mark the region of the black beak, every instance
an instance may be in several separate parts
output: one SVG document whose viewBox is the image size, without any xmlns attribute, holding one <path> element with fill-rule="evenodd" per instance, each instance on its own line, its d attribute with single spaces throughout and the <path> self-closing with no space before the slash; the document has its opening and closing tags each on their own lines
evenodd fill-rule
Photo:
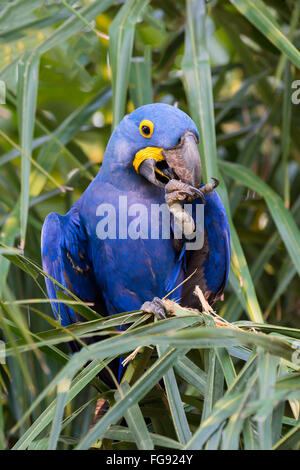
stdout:
<svg viewBox="0 0 300 470">
<path fill-rule="evenodd" d="M 175 147 L 171 149 L 162 151 L 163 156 L 164 156 L 169 167 L 173 169 L 177 176 L 181 181 L 194 187 L 199 188 L 202 176 L 200 155 L 199 154 L 197 144 L 197 138 L 195 134 L 189 131 L 187 131 L 181 138 L 179 144 Z"/>
<path fill-rule="evenodd" d="M 163 178 L 158 179 L 156 176 L 158 176 L 156 169 L 156 167 L 157 163 L 155 159 L 146 159 L 140 164 L 139 169 L 139 173 L 151 183 L 159 187 L 164 187 L 164 186 L 169 180 L 166 176 L 165 178 L 166 181 L 162 180 Z"/>
<path fill-rule="evenodd" d="M 154 159 L 146 159 L 139 165 L 139 173 L 145 177 L 149 181 L 153 184 L 160 187 L 164 187 L 166 183 L 172 179 L 177 179 L 194 187 L 199 188 L 202 174 L 200 157 L 197 146 L 198 141 L 196 136 L 193 132 L 188 131 L 181 137 L 177 146 L 169 149 L 163 149 L 162 154 L 165 160 L 157 161 Z"/>
</svg>

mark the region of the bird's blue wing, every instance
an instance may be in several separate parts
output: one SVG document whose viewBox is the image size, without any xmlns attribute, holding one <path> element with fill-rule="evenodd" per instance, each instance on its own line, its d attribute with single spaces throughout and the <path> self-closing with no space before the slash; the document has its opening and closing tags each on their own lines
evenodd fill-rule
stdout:
<svg viewBox="0 0 300 470">
<path fill-rule="evenodd" d="M 86 234 L 84 228 L 81 223 L 77 208 L 73 207 L 64 217 L 56 213 L 50 213 L 45 220 L 42 231 L 42 261 L 44 271 L 78 297 L 85 301 L 94 302 L 96 298 L 96 285 L 93 273 L 93 269 L 88 254 L 88 246 Z M 54 314 L 57 319 L 61 318 L 61 324 L 65 326 L 77 321 L 79 317 L 71 308 L 64 304 L 53 301 L 51 304 Z M 49 297 L 52 300 L 57 299 L 56 292 L 57 288 L 51 280 L 46 278 L 46 285 Z"/>
<path fill-rule="evenodd" d="M 184 258 L 185 265 L 181 266 L 187 280 L 182 286 L 181 293 L 181 304 L 190 307 L 199 308 L 199 299 L 194 295 L 194 291 L 196 284 L 200 287 L 207 301 L 212 304 L 221 297 L 227 283 L 230 266 L 230 234 L 228 221 L 224 206 L 217 192 L 213 192 L 205 195 L 206 203 L 204 207 L 204 246 L 199 250 L 186 250 Z M 202 201 L 196 200 L 194 204 L 200 203 Z"/>
</svg>

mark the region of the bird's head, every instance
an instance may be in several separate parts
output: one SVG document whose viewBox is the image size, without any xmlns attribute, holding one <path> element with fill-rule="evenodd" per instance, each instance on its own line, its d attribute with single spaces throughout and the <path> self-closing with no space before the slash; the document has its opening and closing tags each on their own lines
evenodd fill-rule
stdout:
<svg viewBox="0 0 300 470">
<path fill-rule="evenodd" d="M 188 115 L 176 107 L 161 103 L 156 103 L 140 107 L 130 114 L 124 117 L 112 135 L 103 163 L 106 170 L 115 171 L 125 170 L 146 179 L 155 186 L 162 187 L 171 179 L 178 179 L 194 187 L 199 187 L 201 183 L 201 163 L 197 146 L 199 135 L 195 124 Z"/>
</svg>

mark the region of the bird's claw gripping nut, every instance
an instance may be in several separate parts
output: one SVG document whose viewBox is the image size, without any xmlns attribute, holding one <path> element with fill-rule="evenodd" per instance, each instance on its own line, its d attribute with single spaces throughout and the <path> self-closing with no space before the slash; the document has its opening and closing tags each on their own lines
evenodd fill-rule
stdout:
<svg viewBox="0 0 300 470">
<path fill-rule="evenodd" d="M 166 202 L 169 206 L 176 202 L 180 202 L 184 201 L 191 202 L 199 197 L 201 198 L 203 203 L 205 204 L 205 199 L 204 195 L 208 193 L 213 191 L 219 184 L 219 182 L 216 178 L 212 178 L 214 183 L 208 183 L 200 188 L 196 188 L 179 180 L 172 179 L 166 184 L 165 189 L 165 198 Z"/>
<path fill-rule="evenodd" d="M 171 213 L 173 214 L 175 223 L 186 237 L 190 236 L 195 230 L 195 224 L 192 216 L 185 210 L 181 203 L 184 201 L 191 202 L 199 197 L 202 199 L 203 204 L 205 204 L 205 194 L 213 191 L 217 187 L 219 183 L 216 178 L 212 178 L 214 183 L 207 183 L 199 189 L 193 187 L 181 181 L 173 179 L 168 182 L 165 188 L 165 199 Z"/>
<path fill-rule="evenodd" d="M 169 311 L 169 310 L 161 299 L 157 297 L 153 297 L 155 298 L 151 301 L 147 301 L 141 306 L 141 310 L 147 313 L 149 313 L 155 316 L 156 318 L 161 319 L 166 319 L 166 316 Z"/>
</svg>

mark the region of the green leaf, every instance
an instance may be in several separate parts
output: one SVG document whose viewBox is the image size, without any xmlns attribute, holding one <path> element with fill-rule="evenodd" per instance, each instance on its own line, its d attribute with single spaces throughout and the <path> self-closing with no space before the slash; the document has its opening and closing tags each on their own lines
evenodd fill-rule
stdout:
<svg viewBox="0 0 300 470">
<path fill-rule="evenodd" d="M 139 406 L 136 404 L 127 409 L 125 413 L 124 412 L 124 417 L 134 437 L 134 442 L 136 442 L 138 449 L 143 450 L 153 450 L 154 448 L 153 442 L 148 430 Z M 123 382 L 120 386 L 115 395 L 117 401 L 121 400 L 125 394 L 130 391 L 130 387 L 128 383 Z"/>
<path fill-rule="evenodd" d="M 191 450 L 198 450 L 202 448 L 205 443 L 222 424 L 228 418 L 239 408 L 243 400 L 243 393 L 241 393 L 246 387 L 249 377 L 253 375 L 253 371 L 256 365 L 256 357 L 254 354 L 245 365 L 223 397 L 215 404 L 211 413 L 201 424 L 194 434 L 191 440 L 187 444 L 184 448 Z"/>
<path fill-rule="evenodd" d="M 293 450 L 297 445 L 298 447 L 300 436 L 300 424 L 293 428 L 280 440 L 273 446 L 272 450 Z"/>
<path fill-rule="evenodd" d="M 267 399 L 272 392 L 276 382 L 277 373 L 279 361 L 277 357 L 272 356 L 268 353 L 265 353 L 261 350 L 259 350 L 258 355 L 258 366 L 257 364 L 258 372 L 259 394 L 259 399 Z M 272 412 L 270 414 L 261 419 L 257 419 L 258 423 L 258 429 L 260 446 L 262 450 L 270 450 L 272 446 Z"/>
<path fill-rule="evenodd" d="M 18 201 L 15 206 L 11 212 L 8 216 L 2 228 L 2 232 L 3 236 L 1 241 L 7 246 L 13 246 L 17 235 L 19 230 L 20 201 Z M 0 258 L 0 295 L 4 289 L 6 284 L 6 280 L 9 270 L 10 265 L 8 259 L 2 255 Z"/>
<path fill-rule="evenodd" d="M 230 0 L 233 5 L 263 34 L 283 53 L 287 56 L 296 67 L 300 68 L 300 53 L 296 48 L 281 31 L 276 21 L 269 11 L 261 0 Z"/>
<path fill-rule="evenodd" d="M 184 77 L 184 82 L 191 115 L 198 128 L 200 136 L 199 149 L 203 171 L 204 181 L 208 181 L 212 177 L 219 177 L 215 131 L 213 97 L 212 92 L 212 84 L 208 50 L 206 44 L 206 32 L 205 25 L 206 11 L 205 0 L 190 0 L 187 4 L 186 8 L 187 18 L 185 36 L 185 50 L 182 65 Z M 230 214 L 227 192 L 223 182 L 221 181 L 220 193 L 227 212 L 230 226 L 232 253 L 232 267 L 235 274 L 242 283 L 242 294 L 244 295 L 250 318 L 254 321 L 264 321 L 261 312 L 256 296 L 255 290 L 242 248 L 232 221 Z"/>
<path fill-rule="evenodd" d="M 65 378 L 60 381 L 57 388 L 57 397 L 52 424 L 48 445 L 48 450 L 56 450 L 57 444 L 61 429 L 65 406 L 67 402 L 68 397 L 71 383 L 68 379 Z"/>
<path fill-rule="evenodd" d="M 221 162 L 222 171 L 232 178 L 236 179 L 242 184 L 257 192 L 263 196 L 283 241 L 299 274 L 300 272 L 300 232 L 290 212 L 286 208 L 281 198 L 264 182 L 250 170 L 244 166 L 227 162 Z"/>
<path fill-rule="evenodd" d="M 31 0 L 29 4 L 27 0 L 15 0 L 11 2 L 7 2 L 5 8 L 1 11 L 0 16 L 0 32 L 10 29 L 15 26 L 23 23 L 29 20 L 32 16 L 32 12 L 44 4 L 44 0 Z"/>
<path fill-rule="evenodd" d="M 116 127 L 123 117 L 125 110 L 127 90 L 129 81 L 130 67 L 133 45 L 135 29 L 135 25 L 143 11 L 149 2 L 149 0 L 128 0 L 123 6 L 115 17 L 109 28 L 109 34 L 110 38 L 109 51 L 110 63 L 112 74 L 113 100 L 113 128 Z"/>
<path fill-rule="evenodd" d="M 35 115 L 37 98 L 39 65 L 39 56 L 33 53 L 28 52 L 23 57 L 19 64 L 18 73 L 18 115 L 20 139 L 22 152 L 21 185 L 21 202 L 20 206 L 21 228 L 21 247 L 25 242 L 29 204 L 29 195 L 30 189 L 29 185 L 30 179 L 30 172 L 32 152 L 32 145 L 34 129 Z"/>
<path fill-rule="evenodd" d="M 55 399 L 49 406 L 36 420 L 26 431 L 21 437 L 15 445 L 13 449 L 19 450 L 26 449 L 35 439 L 51 422 L 53 418 L 55 410 L 57 407 L 57 399 Z M 68 404 L 105 366 L 105 363 L 99 364 L 98 361 L 93 361 L 76 377 L 72 383 L 69 395 L 66 404 Z M 22 417 L 22 422 L 26 417 L 26 415 Z M 32 411 L 28 410 L 27 415 Z M 17 425 L 21 425 L 20 421 Z"/>
<path fill-rule="evenodd" d="M 40 166 L 45 169 L 48 173 L 52 170 L 59 156 L 62 147 L 68 143 L 80 130 L 83 125 L 87 123 L 87 122 L 94 112 L 104 106 L 111 97 L 112 93 L 109 88 L 104 88 L 85 104 L 79 107 L 62 122 L 58 127 L 50 136 L 50 140 L 47 144 L 43 146 L 38 156 L 37 160 Z M 33 197 L 39 196 L 47 180 L 46 176 L 37 169 L 32 172 L 31 178 L 30 193 Z"/>
<path fill-rule="evenodd" d="M 188 99 L 190 113 L 200 133 L 199 148 L 201 159 L 204 181 L 207 182 L 211 176 L 217 177 L 218 173 L 215 129 L 214 126 L 214 113 L 211 76 L 209 55 L 207 50 L 205 25 L 206 11 L 205 0 L 189 0 L 186 5 L 186 13 L 187 19 L 185 33 L 185 46 L 182 67 L 184 78 L 184 84 Z"/>
<path fill-rule="evenodd" d="M 207 379 L 206 388 L 204 396 L 204 401 L 203 410 L 201 418 L 202 422 L 210 415 L 214 405 L 219 398 L 223 395 L 223 387 L 224 377 L 221 370 L 219 362 L 218 362 L 215 349 L 210 349 L 207 355 L 208 368 L 207 375 Z"/>
<path fill-rule="evenodd" d="M 254 321 L 263 323 L 264 319 L 263 318 L 260 306 L 258 302 L 254 285 L 249 269 L 239 238 L 231 217 L 229 216 L 229 221 L 231 240 L 232 253 L 231 260 L 231 269 L 235 275 L 238 281 L 240 290 L 247 308 L 247 312 L 251 320 Z M 229 215 L 230 211 L 227 193 L 221 189 L 225 208 Z M 220 162 L 222 166 L 224 162 Z"/>
<path fill-rule="evenodd" d="M 239 444 L 240 434 L 243 428 L 244 424 L 243 411 L 249 400 L 254 387 L 257 381 L 257 375 L 253 374 L 248 380 L 243 398 L 235 411 L 231 416 L 222 434 L 222 450 L 239 450 Z"/>
<path fill-rule="evenodd" d="M 132 57 L 131 61 L 129 86 L 130 94 L 132 100 L 134 104 L 135 108 L 137 108 L 143 105 L 151 103 L 154 101 L 153 94 L 151 74 L 151 47 L 145 47 L 145 52 L 144 57 Z"/>
<path fill-rule="evenodd" d="M 170 368 L 163 377 L 171 413 L 175 429 L 178 439 L 181 444 L 186 444 L 191 437 L 191 433 L 185 413 L 183 406 L 182 401 L 176 380 L 173 368 Z M 165 347 L 158 347 L 158 352 L 160 357 L 167 352 Z"/>
<path fill-rule="evenodd" d="M 2 398 L 0 401 L 0 450 L 4 450 L 5 449 L 5 445 L 4 422 L 3 407 L 2 402 Z M 0 398 L 2 395 L 2 386 L 0 381 Z"/>
<path fill-rule="evenodd" d="M 205 395 L 207 375 L 204 371 L 197 366 L 190 360 L 186 357 L 182 357 L 184 358 L 179 359 L 175 365 L 174 368 L 177 374 L 181 377 L 187 382 L 192 385 L 203 395 Z"/>
<path fill-rule="evenodd" d="M 280 297 L 287 289 L 289 285 L 297 273 L 292 261 L 289 257 L 281 267 L 279 274 L 279 280 L 278 285 L 270 301 L 266 310 L 265 314 L 266 318 Z"/>
<path fill-rule="evenodd" d="M 91 445 L 105 433 L 109 425 L 114 424 L 117 420 L 121 418 L 128 407 L 129 404 L 138 402 L 159 380 L 164 374 L 173 364 L 181 353 L 180 351 L 173 350 L 169 349 L 165 355 L 157 360 L 151 368 L 134 384 L 129 392 L 125 393 L 121 400 L 108 411 L 105 416 L 103 416 L 80 442 L 76 448 L 78 450 L 88 449 Z"/>
<path fill-rule="evenodd" d="M 82 22 L 81 18 L 75 15 L 73 15 L 68 19 L 58 28 L 44 41 L 36 48 L 36 53 L 42 54 L 48 51 L 54 47 L 65 42 L 67 39 L 80 31 L 86 26 L 84 22 Z M 84 18 L 88 22 L 93 20 L 97 16 L 104 12 L 115 3 L 115 0 L 103 0 L 100 2 L 95 2 L 91 4 L 88 4 L 79 10 L 80 16 Z"/>
<path fill-rule="evenodd" d="M 222 403 L 217 403 L 213 413 L 204 421 L 200 427 L 195 433 L 192 438 L 187 444 L 185 448 L 189 450 L 200 450 L 204 444 L 207 440 L 220 425 L 229 417 L 230 417 L 239 406 L 243 398 L 243 394 L 238 394 L 227 400 L 223 400 Z"/>
<path fill-rule="evenodd" d="M 125 428 L 121 426 L 112 426 L 104 433 L 104 438 L 115 440 L 130 442 L 135 442 L 135 438 L 133 434 L 130 430 Z M 165 448 L 177 449 L 181 449 L 183 448 L 181 444 L 174 440 L 154 433 L 149 433 L 150 437 L 154 444 L 154 445 Z"/>
<path fill-rule="evenodd" d="M 236 372 L 234 367 L 233 362 L 227 349 L 221 348 L 220 349 L 216 349 L 216 355 L 221 366 L 226 382 L 227 386 L 230 387 L 234 381 L 236 377 Z"/>
<path fill-rule="evenodd" d="M 290 151 L 290 137 L 292 110 L 292 102 L 290 92 L 292 85 L 292 77 L 291 66 L 289 62 L 285 65 L 284 82 L 284 95 L 283 99 L 282 120 L 282 155 L 283 177 L 284 186 L 283 191 L 285 207 L 290 208 L 290 184 L 288 170 L 288 162 Z"/>
</svg>

